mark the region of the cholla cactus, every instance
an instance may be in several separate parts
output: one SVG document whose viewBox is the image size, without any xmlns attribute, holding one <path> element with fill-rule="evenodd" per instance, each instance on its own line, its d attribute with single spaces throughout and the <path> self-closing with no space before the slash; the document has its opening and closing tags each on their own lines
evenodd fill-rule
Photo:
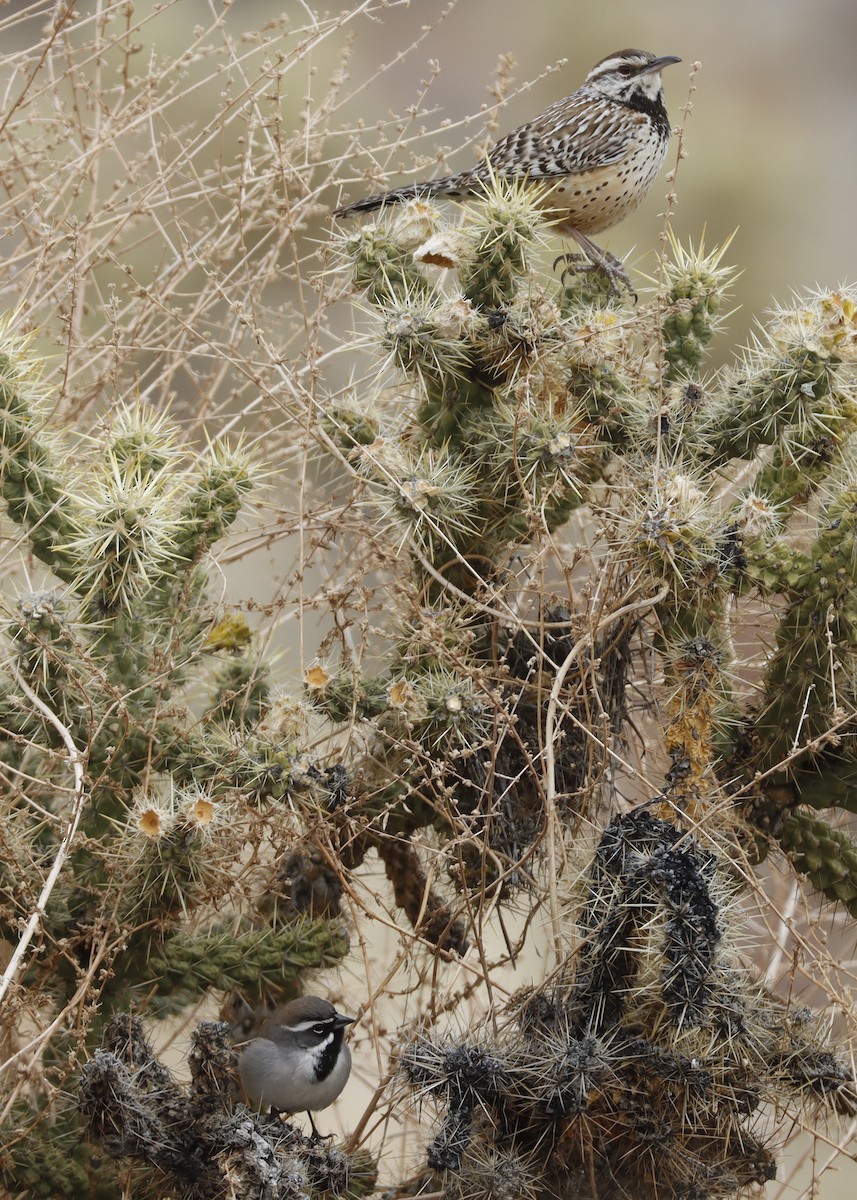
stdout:
<svg viewBox="0 0 857 1200">
<path fill-rule="evenodd" d="M 746 813 L 770 829 L 806 795 L 818 807 L 840 803 L 851 766 L 845 729 L 850 718 L 855 634 L 849 608 L 853 588 L 851 447 L 855 418 L 855 300 L 849 291 L 823 293 L 776 313 L 739 366 L 712 380 L 697 375 L 705 346 L 720 322 L 731 270 L 722 264 L 723 251 L 684 250 L 673 241 L 662 294 L 651 310 L 634 311 L 574 278 L 566 288 L 544 279 L 533 266 L 539 240 L 537 198 L 498 187 L 475 217 L 452 229 L 422 200 L 370 230 L 342 242 L 356 284 L 376 312 L 380 335 L 406 386 L 396 404 L 411 404 L 411 421 L 384 427 L 378 400 L 371 441 L 350 438 L 358 415 L 331 416 L 330 431 L 341 430 L 343 451 L 374 487 L 382 520 L 412 557 L 416 585 L 443 608 L 455 596 L 472 648 L 456 665 L 462 695 L 478 690 L 500 716 L 516 708 L 509 683 L 478 682 L 491 655 L 479 641 L 486 624 L 468 620 L 461 594 L 479 596 L 519 545 L 550 535 L 583 505 L 596 510 L 609 542 L 602 568 L 635 583 L 626 597 L 655 596 L 667 669 L 683 646 L 702 636 L 726 659 L 730 613 L 738 596 L 786 597 L 786 612 L 769 611 L 776 644 L 757 702 L 740 712 L 721 679 L 719 708 L 730 716 L 731 732 L 717 735 L 717 748 L 746 781 Z M 411 700 L 410 732 L 431 753 L 430 732 L 420 718 L 437 675 L 412 662 L 393 668 Z M 389 275 L 383 296 L 363 285 L 373 238 L 407 265 L 407 280 L 397 284 Z M 730 496 L 715 474 L 735 459 L 755 466 L 754 484 Z M 485 731 L 476 705 L 458 731 L 473 760 Z M 382 724 L 394 717 L 381 689 L 364 677 L 355 685 L 362 696 L 377 695 L 370 718 Z M 792 530 L 813 500 L 816 542 L 804 549 Z M 762 795 L 750 781 L 757 767 L 766 772 Z M 449 267 L 446 277 L 432 276 L 422 263 Z M 788 757 L 785 775 L 773 768 Z M 724 660 L 723 672 L 741 668 Z"/>
<path fill-rule="evenodd" d="M 0 690 L 4 735 L 0 753 L 11 778 L 27 777 L 26 795 L 11 788 L 3 797 L 0 933 L 14 944 L 39 901 L 38 939 L 19 960 L 18 1000 L 32 993 L 61 1013 L 87 979 L 97 978 L 97 1003 L 88 1000 L 80 1035 L 96 1046 L 110 1013 L 138 1004 L 154 1017 L 178 1013 L 211 994 L 239 993 L 248 1002 L 266 1007 L 293 992 L 301 972 L 341 959 L 349 944 L 334 907 L 321 916 L 273 909 L 257 922 L 218 915 L 235 889 L 234 866 L 249 828 L 242 788 L 261 806 L 305 749 L 270 718 L 266 667 L 248 652 L 248 629 L 239 621 L 221 621 L 213 631 L 205 558 L 236 519 L 253 485 L 254 470 L 244 450 L 217 443 L 200 454 L 184 446 L 169 419 L 142 406 L 120 411 L 96 433 L 65 442 L 48 434 L 49 399 L 38 386 L 25 347 L 6 334 L 0 354 L 0 490 L 23 543 L 55 577 L 15 602 L 4 623 L 6 668 Z M 10 1191 L 61 1196 L 120 1187 L 112 1171 L 83 1152 L 71 1171 L 51 1140 L 21 1142 L 7 1123 L 3 1138 L 10 1147 L 0 1166 Z M 67 828 L 74 837 L 63 874 L 45 891 L 41 882 Z M 65 1080 L 67 1046 L 54 1041 L 43 1065 L 49 1076 Z M 75 1135 L 75 1111 L 67 1099 L 53 1106 L 52 1119 L 69 1137 Z M 215 657 L 223 659 L 209 704 L 201 695 Z M 153 1110 L 144 1118 L 155 1142 L 165 1136 L 162 1118 Z M 314 786 L 322 793 L 327 765 L 321 763 Z M 307 791 L 307 764 L 294 786 Z M 33 1123 L 16 1105 L 11 1119 Z M 74 796 L 69 791 L 70 766 L 76 768 Z M 290 840 L 285 828 L 273 856 Z"/>
<path fill-rule="evenodd" d="M 340 247 L 355 286 L 373 312 L 385 362 L 375 397 L 330 411 L 327 430 L 376 497 L 379 527 L 408 561 L 411 592 L 424 604 L 424 626 L 403 633 L 400 650 L 381 676 L 330 667 L 329 678 L 348 678 L 345 706 L 328 686 L 312 696 L 332 721 L 363 721 L 372 745 L 361 765 L 377 820 L 360 828 L 360 849 L 430 828 L 457 846 L 449 877 L 468 903 L 530 887 L 546 840 L 613 805 L 607 763 L 627 715 L 627 686 L 640 684 L 639 653 L 659 655 L 667 683 L 663 740 L 669 761 L 659 795 L 608 826 L 588 870 L 583 915 L 556 979 L 509 1010 L 502 1032 L 460 1042 L 416 1041 L 403 1055 L 404 1073 L 420 1095 L 433 1097 L 443 1117 L 427 1158 L 444 1195 L 734 1195 L 756 1189 L 774 1174 L 774 1157 L 749 1120 L 760 1104 L 855 1112 L 854 1076 L 808 1015 L 769 995 L 737 957 L 729 930 L 740 919 L 727 862 L 779 846 L 822 892 L 855 912 L 854 844 L 845 831 L 802 808 L 850 807 L 855 661 L 854 445 L 856 297 L 849 291 L 821 293 L 775 314 L 736 367 L 711 378 L 699 374 L 707 344 L 722 322 L 731 270 L 715 252 L 673 246 L 657 299 L 634 310 L 587 274 L 558 282 L 539 271 L 538 198 L 497 187 L 475 216 L 452 228 L 422 200 L 402 209 Z M 599 532 L 587 545 L 596 615 L 540 601 L 519 624 L 504 618 L 512 556 L 550 543 L 575 511 Z M 735 605 L 748 595 L 765 608 L 764 674 L 750 703 L 734 643 Z M 353 848 L 356 827 L 345 819 L 338 837 Z M 453 908 L 436 941 L 448 950 Z M 403 908 L 421 912 L 391 875 Z M 386 247 L 372 272 L 369 244 Z M 353 436 L 371 411 L 371 436 Z"/>
<path fill-rule="evenodd" d="M 754 982 L 727 947 L 729 888 L 712 853 L 642 807 L 608 824 L 585 877 L 579 919 L 581 945 L 551 983 L 515 996 L 499 1032 L 486 1028 L 454 1043 L 417 1039 L 404 1051 L 401 1070 L 412 1087 L 444 1115 L 427 1155 L 428 1166 L 442 1181 L 445 1196 L 550 1195 L 577 1199 L 628 1195 L 727 1197 L 754 1191 L 775 1176 L 775 1158 L 758 1133 L 757 1113 L 764 1104 L 781 1111 L 824 1106 L 848 1116 L 857 1115 L 857 1090 L 849 1063 L 830 1051 L 810 1011 L 782 1003 Z M 503 1180 L 514 1180 L 519 1193 L 508 1192 Z"/>
<path fill-rule="evenodd" d="M 732 268 L 721 264 L 732 238 L 707 256 L 701 243 L 698 250 L 683 248 L 670 230 L 669 240 L 672 259 L 665 262 L 665 299 L 667 304 L 663 326 L 666 378 L 671 379 L 693 378 L 702 364 L 706 347 L 722 324 L 722 310 L 726 285 L 734 273 Z"/>
<path fill-rule="evenodd" d="M 105 1042 L 83 1074 L 79 1101 L 94 1138 L 168 1196 L 201 1155 L 200 1197 L 238 1180 L 248 1195 L 344 1194 L 360 1164 L 339 1152 L 312 1156 L 289 1127 L 248 1116 L 235 1097 L 211 1093 L 212 1061 L 231 1072 L 223 1031 L 203 1025 L 191 1090 L 175 1084 L 123 1011 L 145 1002 L 148 1017 L 175 1014 L 206 995 L 266 1012 L 294 989 L 301 974 L 347 954 L 339 906 L 367 858 L 376 854 L 416 942 L 442 962 L 479 954 L 479 979 L 491 975 L 481 938 L 486 915 L 546 895 L 557 968 L 464 1040 L 416 1035 L 399 1055 L 410 1088 L 436 1104 L 440 1122 L 426 1153 L 430 1189 L 455 1200 L 497 1197 L 727 1197 L 756 1192 L 774 1174 L 777 1123 L 763 1129 L 762 1113 L 856 1115 L 854 1072 L 809 1011 L 770 991 L 739 951 L 743 880 L 772 848 L 825 896 L 857 914 L 857 853 L 835 810 L 854 806 L 855 622 L 855 297 L 847 290 L 816 295 L 776 314 L 735 368 L 707 377 L 698 372 L 729 292 L 722 254 L 674 248 L 657 297 L 636 307 L 586 272 L 559 278 L 542 269 L 539 196 L 497 185 L 460 225 L 421 200 L 342 238 L 337 252 L 372 323 L 378 376 L 331 404 L 320 429 L 377 517 L 365 534 L 366 565 L 392 577 L 385 643 L 335 659 L 329 638 L 304 673 L 304 701 L 272 688 L 274 667 L 255 659 L 247 626 L 210 610 L 203 558 L 237 516 L 253 475 L 240 449 L 192 454 L 164 421 L 131 411 L 104 427 L 99 449 L 71 477 L 61 445 L 48 438 L 17 346 L 4 359 L 1 490 L 23 540 L 61 583 L 24 598 L 7 622 L 13 668 L 0 695 L 10 766 L 44 782 L 38 803 L 55 816 L 72 745 L 83 837 L 45 910 L 45 954 L 28 962 L 25 982 L 66 1002 L 84 971 L 105 968 L 88 1038 Z M 14 803 L 3 832 L 25 888 L 4 877 L 0 917 L 11 934 L 38 890 L 46 842 L 41 821 Z M 764 629 L 748 654 L 738 643 L 736 613 L 750 597 Z M 64 1195 L 50 1142 L 35 1162 L 37 1180 Z M 235 869 L 252 846 L 255 884 L 238 892 Z M 11 1187 L 35 1169 L 21 1152 L 5 1165 Z M 199 676 L 211 655 L 219 662 L 203 702 Z"/>
</svg>

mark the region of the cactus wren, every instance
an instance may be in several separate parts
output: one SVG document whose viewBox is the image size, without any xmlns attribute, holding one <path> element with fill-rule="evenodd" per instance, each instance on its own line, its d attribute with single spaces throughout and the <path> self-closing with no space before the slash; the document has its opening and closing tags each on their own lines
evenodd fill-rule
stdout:
<svg viewBox="0 0 857 1200">
<path fill-rule="evenodd" d="M 338 217 L 369 211 L 417 197 L 439 195 L 453 198 L 483 196 L 492 177 L 530 180 L 551 185 L 545 204 L 549 223 L 578 243 L 590 265 L 585 268 L 605 271 L 614 290 L 616 278 L 631 286 L 621 261 L 595 244 L 587 235 L 609 229 L 640 204 L 664 162 L 670 130 L 664 99 L 661 72 L 665 66 L 681 61 L 677 56 L 656 56 L 643 50 L 625 49 L 609 55 L 592 67 L 579 90 L 549 106 L 544 112 L 496 142 L 477 166 L 461 173 L 402 187 L 337 208 L 333 214 Z M 563 255 L 555 261 L 580 259 L 580 255 Z"/>
</svg>

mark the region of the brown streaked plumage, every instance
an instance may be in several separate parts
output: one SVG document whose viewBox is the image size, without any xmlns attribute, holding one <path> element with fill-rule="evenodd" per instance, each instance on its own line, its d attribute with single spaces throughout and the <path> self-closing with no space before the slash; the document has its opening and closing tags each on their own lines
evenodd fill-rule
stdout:
<svg viewBox="0 0 857 1200">
<path fill-rule="evenodd" d="M 394 189 L 338 208 L 335 217 L 370 211 L 417 197 L 445 196 L 456 199 L 483 195 L 493 177 L 530 180 L 551 186 L 546 202 L 550 222 L 562 233 L 576 240 L 592 264 L 627 283 L 627 277 L 619 261 L 596 246 L 587 235 L 611 228 L 640 204 L 663 164 L 671 131 L 663 97 L 661 69 L 681 60 L 674 56 L 658 57 L 646 51 L 627 49 L 608 55 L 591 69 L 579 90 L 549 106 L 543 113 L 503 137 L 489 149 L 484 160 L 467 171 Z"/>
</svg>

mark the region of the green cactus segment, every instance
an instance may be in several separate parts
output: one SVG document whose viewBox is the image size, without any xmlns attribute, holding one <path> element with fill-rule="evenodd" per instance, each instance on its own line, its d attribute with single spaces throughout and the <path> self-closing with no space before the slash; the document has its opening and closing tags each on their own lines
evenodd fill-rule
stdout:
<svg viewBox="0 0 857 1200">
<path fill-rule="evenodd" d="M 465 296 L 479 311 L 490 312 L 501 309 L 512 301 L 527 269 L 529 249 L 539 240 L 539 217 L 533 188 L 522 183 L 501 185 L 495 181 L 486 188 L 485 203 L 471 211 L 468 231 L 472 240 L 472 250 L 458 270 Z"/>
<path fill-rule="evenodd" d="M 809 501 L 816 492 L 828 479 L 832 470 L 842 459 L 843 450 L 855 427 L 850 416 L 842 423 L 837 438 L 824 434 L 807 445 L 778 444 L 775 449 L 770 463 L 757 474 L 755 485 L 759 492 L 767 496 L 771 504 L 781 506 L 791 511 Z"/>
<path fill-rule="evenodd" d="M 10 517 L 27 535 L 34 555 L 50 566 L 56 575 L 66 581 L 75 580 L 78 565 L 74 555 L 65 548 L 78 526 L 78 507 L 65 475 L 59 468 L 44 432 L 45 417 L 32 381 L 34 370 L 24 359 L 6 352 L 0 352 L 0 489 Z"/>
<path fill-rule="evenodd" d="M 502 401 L 472 425 L 469 449 L 491 491 L 482 502 L 483 521 L 490 537 L 501 542 L 520 542 L 531 536 L 536 527 L 558 528 L 570 511 L 587 501 L 591 485 L 600 478 L 609 456 L 580 407 L 548 402 L 546 391 L 520 402 Z M 517 504 L 509 504 L 509 498 L 517 498 Z"/>
<path fill-rule="evenodd" d="M 123 920 L 145 922 L 158 919 L 164 927 L 176 924 L 202 897 L 211 873 L 210 859 L 211 853 L 202 832 L 180 822 L 160 836 L 149 836 L 141 851 L 127 869 L 127 886 L 122 907 Z M 138 823 L 145 838 L 145 820 L 157 821 L 162 815 L 154 808 L 140 812 Z"/>
<path fill-rule="evenodd" d="M 626 418 L 626 414 L 633 389 L 632 385 L 622 372 L 609 364 L 572 364 L 566 376 L 565 384 L 570 402 L 582 404 L 600 440 L 615 451 L 626 447 L 631 439 L 631 435 Z"/>
<path fill-rule="evenodd" d="M 379 310 L 381 318 L 381 345 L 389 355 L 391 363 L 404 374 L 415 377 L 430 394 L 434 393 L 439 395 L 445 383 L 456 381 L 466 375 L 470 367 L 466 346 L 459 336 L 459 325 L 449 304 L 439 297 L 418 302 L 406 296 L 404 304 L 385 306 Z"/>
<path fill-rule="evenodd" d="M 322 417 L 322 429 L 325 435 L 349 458 L 362 447 L 368 446 L 378 438 L 381 432 L 379 422 L 359 409 L 356 402 L 352 405 L 339 404 L 331 406 Z"/>
<path fill-rule="evenodd" d="M 387 692 L 388 682 L 383 678 L 366 678 L 345 670 L 334 673 L 329 672 L 322 664 L 316 664 L 308 669 L 305 675 L 305 683 L 310 701 L 325 713 L 332 722 L 341 723 L 356 716 L 366 720 L 383 713 L 388 705 Z"/>
<path fill-rule="evenodd" d="M 348 236 L 343 245 L 344 254 L 351 265 L 353 283 L 371 304 L 385 304 L 394 302 L 405 293 L 414 298 L 430 296 L 431 284 L 414 260 L 412 247 L 406 239 L 399 238 L 379 225 L 367 222 L 357 232 Z"/>
<path fill-rule="evenodd" d="M 757 349 L 748 359 L 742 372 L 734 374 L 720 398 L 701 416 L 695 431 L 702 459 L 718 466 L 733 458 L 747 458 L 764 446 L 774 447 L 771 461 L 760 470 L 754 487 L 775 506 L 793 506 L 808 499 L 827 478 L 857 426 L 857 406 L 851 370 L 837 359 L 803 345 L 773 346 Z"/>
<path fill-rule="evenodd" d="M 804 809 L 798 809 L 788 815 L 779 834 L 779 840 L 797 870 L 808 877 L 815 888 L 833 901 L 841 903 L 851 916 L 857 917 L 857 843 L 844 831 L 831 827 L 827 822 Z"/>
<path fill-rule="evenodd" d="M 200 470 L 191 477 L 183 494 L 179 499 L 180 505 L 175 542 L 175 555 L 186 562 L 196 562 L 203 553 L 222 538 L 236 519 L 248 494 L 254 486 L 249 460 L 242 450 L 217 444 L 200 463 Z"/>
<path fill-rule="evenodd" d="M 177 512 L 172 473 L 164 470 L 141 475 L 136 464 L 121 464 L 108 459 L 103 468 L 94 470 L 89 490 L 80 495 L 77 528 L 63 549 L 73 555 L 79 567 L 74 589 L 99 612 L 132 609 L 158 583 L 171 574 L 176 555 L 176 541 L 181 525 Z"/>
<path fill-rule="evenodd" d="M 722 322 L 722 309 L 734 268 L 722 265 L 722 258 L 731 240 L 707 256 L 702 245 L 698 250 L 684 250 L 675 238 L 671 236 L 672 260 L 665 260 L 666 306 L 662 327 L 667 380 L 688 378 L 696 375 L 702 363 L 706 348 Z"/>
<path fill-rule="evenodd" d="M 70 1107 L 44 1113 L 39 1121 L 29 1106 L 15 1105 L 0 1131 L 0 1180 L 6 1195 L 25 1197 L 30 1200 L 120 1200 L 126 1195 L 127 1171 L 119 1169 L 83 1136 L 82 1122 L 76 1110 Z"/>
<path fill-rule="evenodd" d="M 771 540 L 758 538 L 746 541 L 739 537 L 737 556 L 741 559 L 735 582 L 736 589 L 739 593 L 754 589 L 764 596 L 777 595 L 794 596 L 812 568 L 808 556 L 798 548 L 780 539 Z"/>
<path fill-rule="evenodd" d="M 631 566 L 645 578 L 648 593 L 668 589 L 658 608 L 662 646 L 675 648 L 691 639 L 710 636 L 722 617 L 726 594 L 726 576 L 723 570 L 725 526 L 712 504 L 704 481 L 683 470 L 666 469 L 657 473 L 646 459 L 631 459 L 626 463 L 628 496 L 620 524 L 622 545 Z"/>
<path fill-rule="evenodd" d="M 806 557 L 806 570 L 793 581 L 791 603 L 779 623 L 776 648 L 769 661 L 763 689 L 767 700 L 756 727 L 764 743 L 763 765 L 771 767 L 798 747 L 807 747 L 817 754 L 825 745 L 828 732 L 836 725 L 834 694 L 837 675 L 843 679 L 857 667 L 857 589 L 854 582 L 857 559 L 857 488 L 845 488 L 825 511 L 825 525 Z"/>
<path fill-rule="evenodd" d="M 857 759 L 841 750 L 828 750 L 814 758 L 808 766 L 802 764 L 792 770 L 793 786 L 801 802 L 816 809 L 839 808 L 857 814 Z"/>
<path fill-rule="evenodd" d="M 45 590 L 31 593 L 20 598 L 15 615 L 6 624 L 6 634 L 15 651 L 17 669 L 43 699 L 53 708 L 62 712 L 65 720 L 74 719 L 69 700 L 80 696 L 81 682 L 79 676 L 81 655 L 85 642 L 70 620 L 66 605 L 56 593 Z"/>
<path fill-rule="evenodd" d="M 733 458 L 748 458 L 759 446 L 773 445 L 786 429 L 804 419 L 811 410 L 818 396 L 829 392 L 831 380 L 831 365 L 812 351 L 799 347 L 791 354 L 783 354 L 773 350 L 748 357 L 745 370 L 734 376 L 718 404 L 706 415 L 703 430 L 708 443 L 708 457 L 712 464 L 724 463 Z"/>
<path fill-rule="evenodd" d="M 282 989 L 293 983 L 302 972 L 333 966 L 348 952 L 348 940 L 339 924 L 316 919 L 277 929 L 254 930 L 236 934 L 226 930 L 206 934 L 178 934 L 167 941 L 160 952 L 151 954 L 145 967 L 135 970 L 142 992 L 153 988 L 168 1006 L 179 996 L 188 1004 L 197 1000 L 208 991 L 226 992 L 237 991 L 248 1000 L 262 995 L 266 988 Z M 167 1015 L 163 1002 L 157 1009 L 158 1015 Z"/>
<path fill-rule="evenodd" d="M 269 701 L 270 693 L 267 666 L 250 657 L 243 655 L 236 655 L 229 658 L 218 671 L 216 676 L 214 702 L 208 713 L 209 718 L 223 723 L 228 727 L 249 731 L 257 725 Z"/>
<path fill-rule="evenodd" d="M 184 455 L 177 429 L 170 421 L 167 414 L 142 405 L 132 405 L 121 409 L 112 418 L 110 427 L 106 434 L 106 446 L 112 459 L 123 469 L 129 469 L 142 479 L 162 471 L 169 466 L 179 464 Z"/>
</svg>

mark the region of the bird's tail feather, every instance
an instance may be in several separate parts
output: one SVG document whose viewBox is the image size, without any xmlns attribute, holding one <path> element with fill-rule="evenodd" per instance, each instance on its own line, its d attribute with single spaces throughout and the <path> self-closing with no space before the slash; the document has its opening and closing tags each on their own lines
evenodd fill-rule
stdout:
<svg viewBox="0 0 857 1200">
<path fill-rule="evenodd" d="M 472 189 L 471 173 L 466 173 L 425 181 L 395 189 L 385 193 L 377 194 L 337 208 L 332 214 L 336 217 L 350 216 L 354 214 L 374 211 L 388 205 L 398 204 L 419 197 L 428 197 L 438 194 L 454 197 L 466 194 Z"/>
</svg>

